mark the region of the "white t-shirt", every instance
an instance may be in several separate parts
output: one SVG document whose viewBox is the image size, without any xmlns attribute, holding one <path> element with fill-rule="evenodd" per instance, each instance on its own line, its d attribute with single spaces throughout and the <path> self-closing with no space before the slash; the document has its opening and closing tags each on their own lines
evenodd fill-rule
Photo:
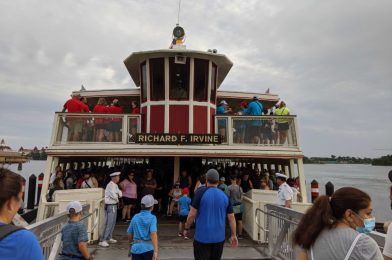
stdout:
<svg viewBox="0 0 392 260">
<path fill-rule="evenodd" d="M 385 244 L 383 252 L 384 255 L 388 257 L 392 258 L 392 223 L 390 223 L 387 232 L 386 241 L 385 239 Z"/>
<path fill-rule="evenodd" d="M 293 201 L 293 191 L 289 185 L 285 182 L 279 186 L 279 188 L 277 196 L 277 205 L 284 206 L 286 201 L 289 200 Z"/>
</svg>

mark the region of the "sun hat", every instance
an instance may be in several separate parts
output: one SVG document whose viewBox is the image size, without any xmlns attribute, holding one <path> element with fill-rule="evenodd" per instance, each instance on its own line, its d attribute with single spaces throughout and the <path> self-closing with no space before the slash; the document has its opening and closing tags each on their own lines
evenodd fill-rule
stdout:
<svg viewBox="0 0 392 260">
<path fill-rule="evenodd" d="M 151 207 L 155 204 L 158 204 L 158 201 L 154 199 L 155 198 L 151 195 L 146 195 L 142 198 L 141 203 L 143 205 L 147 208 Z"/>
<path fill-rule="evenodd" d="M 68 203 L 66 209 L 69 214 L 76 214 L 81 212 L 82 210 L 82 206 L 80 202 L 78 201 L 72 201 Z"/>
</svg>

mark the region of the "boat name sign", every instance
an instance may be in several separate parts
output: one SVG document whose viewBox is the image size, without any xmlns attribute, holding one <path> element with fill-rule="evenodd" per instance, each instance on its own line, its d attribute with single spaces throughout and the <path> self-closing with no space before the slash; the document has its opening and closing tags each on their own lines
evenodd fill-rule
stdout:
<svg viewBox="0 0 392 260">
<path fill-rule="evenodd" d="M 146 134 L 136 134 L 133 141 L 136 143 L 160 144 L 173 144 L 177 145 L 190 144 L 221 144 L 222 140 L 221 136 L 216 134 Z"/>
</svg>

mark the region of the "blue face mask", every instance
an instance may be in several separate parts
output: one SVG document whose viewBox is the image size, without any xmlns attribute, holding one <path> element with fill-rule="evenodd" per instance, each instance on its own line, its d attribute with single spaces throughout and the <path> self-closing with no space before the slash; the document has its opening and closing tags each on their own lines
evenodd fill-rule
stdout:
<svg viewBox="0 0 392 260">
<path fill-rule="evenodd" d="M 357 227 L 356 230 L 360 233 L 368 234 L 369 233 L 374 230 L 376 221 L 375 220 L 374 216 L 373 218 L 371 218 L 363 219 L 364 225 L 363 227 Z"/>
</svg>

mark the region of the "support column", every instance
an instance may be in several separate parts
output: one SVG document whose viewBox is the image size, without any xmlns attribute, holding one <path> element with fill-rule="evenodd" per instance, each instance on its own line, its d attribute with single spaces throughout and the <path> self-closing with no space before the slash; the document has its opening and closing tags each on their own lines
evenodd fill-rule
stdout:
<svg viewBox="0 0 392 260">
<path fill-rule="evenodd" d="M 295 178 L 296 177 L 295 172 L 294 163 L 294 159 L 290 159 L 289 163 L 290 162 L 289 168 L 290 166 L 290 176 L 291 178 Z"/>
<path fill-rule="evenodd" d="M 180 157 L 174 157 L 174 167 L 173 182 L 174 183 L 178 180 L 180 173 Z"/>
<path fill-rule="evenodd" d="M 302 195 L 302 199 L 303 203 L 308 203 L 308 201 L 306 189 L 306 185 L 304 173 L 303 159 L 301 158 L 297 160 L 298 174 L 300 182 L 300 191 Z"/>
<path fill-rule="evenodd" d="M 284 171 L 285 175 L 290 177 L 291 176 L 289 170 L 289 166 L 287 165 L 282 166 L 284 167 Z"/>
<path fill-rule="evenodd" d="M 60 158 L 56 157 L 48 156 L 46 162 L 45 166 L 43 183 L 41 193 L 41 197 L 37 199 L 39 200 L 39 204 L 37 216 L 37 221 L 43 220 L 44 216 L 45 207 L 46 199 L 46 192 L 47 194 L 50 179 L 50 175 L 53 169 L 58 165 L 59 159 Z"/>
<path fill-rule="evenodd" d="M 280 163 L 278 166 L 278 171 L 282 171 L 282 165 Z"/>
</svg>

